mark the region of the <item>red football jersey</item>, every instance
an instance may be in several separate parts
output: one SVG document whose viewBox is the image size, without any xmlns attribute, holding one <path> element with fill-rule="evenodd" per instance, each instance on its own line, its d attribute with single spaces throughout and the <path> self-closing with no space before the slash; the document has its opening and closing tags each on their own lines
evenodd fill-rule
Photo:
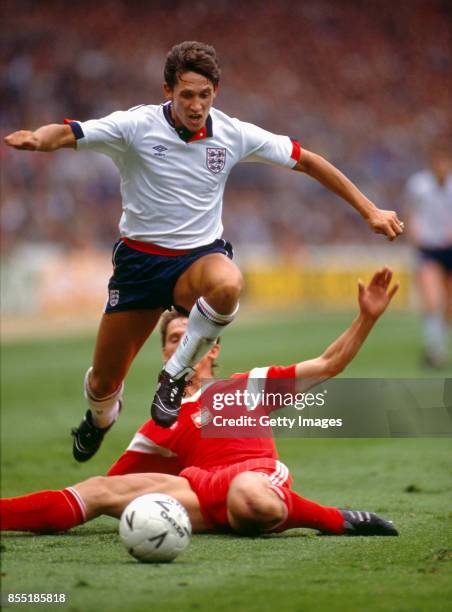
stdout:
<svg viewBox="0 0 452 612">
<path fill-rule="evenodd" d="M 190 466 L 200 467 L 206 469 L 258 458 L 278 458 L 276 447 L 269 426 L 264 434 L 268 437 L 215 437 L 205 435 L 206 424 L 211 423 L 215 412 L 211 407 L 205 405 L 205 399 L 199 392 L 183 401 L 177 422 L 169 429 L 160 428 L 151 418 L 138 430 L 127 450 L 158 455 L 163 458 L 172 458 L 177 461 L 181 469 Z M 293 380 L 295 376 L 295 365 L 285 367 L 273 366 L 266 368 L 256 368 L 244 374 L 236 374 L 228 380 L 236 382 L 236 387 L 247 386 L 249 382 L 264 379 L 266 389 L 270 379 L 286 379 Z M 223 414 L 228 411 L 228 407 L 224 407 Z"/>
</svg>

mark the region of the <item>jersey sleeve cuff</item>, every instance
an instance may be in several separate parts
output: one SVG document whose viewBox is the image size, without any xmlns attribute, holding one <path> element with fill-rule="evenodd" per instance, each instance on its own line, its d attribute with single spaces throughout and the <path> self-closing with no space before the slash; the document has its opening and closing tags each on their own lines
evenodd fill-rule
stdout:
<svg viewBox="0 0 452 612">
<path fill-rule="evenodd" d="M 291 161 L 293 161 L 292 167 L 293 167 L 297 164 L 300 159 L 301 150 L 301 146 L 299 142 L 297 140 L 291 139 L 292 148 L 291 157 Z"/>
<path fill-rule="evenodd" d="M 296 379 L 296 364 L 292 364 L 288 366 L 271 366 L 268 370 L 267 378 L 272 379 Z"/>
<path fill-rule="evenodd" d="M 85 135 L 82 128 L 80 123 L 72 119 L 65 118 L 64 120 L 64 124 L 69 125 L 71 128 L 76 139 L 77 140 L 79 140 L 85 137 Z"/>
</svg>

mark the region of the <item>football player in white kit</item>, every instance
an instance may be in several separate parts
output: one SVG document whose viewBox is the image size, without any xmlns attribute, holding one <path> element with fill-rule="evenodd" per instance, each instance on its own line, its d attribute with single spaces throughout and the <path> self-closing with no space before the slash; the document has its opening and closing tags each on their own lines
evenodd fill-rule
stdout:
<svg viewBox="0 0 452 612">
<path fill-rule="evenodd" d="M 447 366 L 447 319 L 451 320 L 452 314 L 452 152 L 441 146 L 432 152 L 430 167 L 411 176 L 406 185 L 406 200 L 409 223 L 409 236 L 417 251 L 417 283 L 420 295 L 423 320 L 423 360 L 428 367 L 441 368 Z"/>
<path fill-rule="evenodd" d="M 18 149 L 37 151 L 53 151 L 63 147 L 99 151 L 111 157 L 120 172 L 123 210 L 119 226 L 120 238 L 113 249 L 113 274 L 109 282 L 109 297 L 97 336 L 93 362 L 85 377 L 85 394 L 89 408 L 79 427 L 74 430 L 73 454 L 77 461 L 86 461 L 97 451 L 105 434 L 117 418 L 122 405 L 123 381 L 135 356 L 154 328 L 162 312 L 172 306 L 189 313 L 187 331 L 180 345 L 161 371 L 157 391 L 151 407 L 152 416 L 160 426 L 169 427 L 176 421 L 184 388 L 194 365 L 210 348 L 236 314 L 243 282 L 240 271 L 232 261 L 232 247 L 222 236 L 222 200 L 226 180 L 234 165 L 241 161 L 270 163 L 308 174 L 349 203 L 363 216 L 373 231 L 393 240 L 403 231 L 403 225 L 394 211 L 380 210 L 338 170 L 323 158 L 302 148 L 298 142 L 233 118 L 212 107 L 218 88 L 220 69 L 214 48 L 203 43 L 187 41 L 173 47 L 167 57 L 164 70 L 164 91 L 167 101 L 160 105 L 142 105 L 126 111 L 117 111 L 101 119 L 85 121 L 66 120 L 64 125 L 51 124 L 32 131 L 17 131 L 6 137 L 5 143 Z"/>
</svg>

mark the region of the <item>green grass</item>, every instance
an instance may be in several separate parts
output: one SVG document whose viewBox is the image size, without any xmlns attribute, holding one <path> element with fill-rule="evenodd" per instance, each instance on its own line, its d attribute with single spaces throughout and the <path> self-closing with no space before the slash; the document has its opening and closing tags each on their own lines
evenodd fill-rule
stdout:
<svg viewBox="0 0 452 612">
<path fill-rule="evenodd" d="M 321 503 L 375 510 L 393 519 L 401 533 L 399 538 L 358 538 L 322 537 L 306 530 L 294 530 L 282 535 L 247 540 L 228 536 L 195 536 L 187 552 L 170 565 L 140 565 L 130 558 L 117 539 L 117 522 L 104 517 L 59 536 L 38 536 L 9 533 L 2 538 L 2 592 L 68 592 L 70 601 L 67 609 L 83 612 L 106 610 L 214 610 L 223 611 L 285 610 L 447 610 L 452 597 L 451 439 L 390 439 L 354 440 L 277 439 L 282 459 L 290 466 L 298 492 Z M 127 381 L 125 410 L 99 454 L 86 465 L 76 464 L 71 458 L 69 428 L 80 420 L 83 409 L 82 380 L 93 349 L 92 337 L 6 343 L 2 351 L 2 495 L 10 496 L 44 488 L 59 488 L 105 471 L 125 447 L 138 425 L 145 419 L 160 363 L 156 338 L 151 339 L 137 359 Z M 316 355 L 352 320 L 350 314 L 296 314 L 244 320 L 227 330 L 221 355 L 222 375 L 271 363 L 287 363 Z M 417 320 L 396 312 L 384 319 L 345 375 L 414 377 L 432 375 L 418 368 L 419 348 Z"/>
</svg>

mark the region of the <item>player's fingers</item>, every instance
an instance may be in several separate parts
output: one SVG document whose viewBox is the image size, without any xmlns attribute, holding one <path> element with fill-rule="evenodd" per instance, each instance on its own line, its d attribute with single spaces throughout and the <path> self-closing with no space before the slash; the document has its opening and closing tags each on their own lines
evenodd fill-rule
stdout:
<svg viewBox="0 0 452 612">
<path fill-rule="evenodd" d="M 16 143 L 18 142 L 9 145 L 16 149 L 21 150 L 27 150 L 32 151 L 36 150 L 36 146 L 34 142 L 30 140 L 27 140 Z"/>
<path fill-rule="evenodd" d="M 389 240 L 393 240 L 396 236 L 396 235 L 391 225 L 391 220 L 387 218 L 382 222 L 374 227 L 374 231 L 379 234 L 384 234 Z"/>
<path fill-rule="evenodd" d="M 392 279 L 393 273 L 391 269 L 386 267 L 385 269 L 384 284 L 385 289 L 389 287 L 390 284 Z"/>
<path fill-rule="evenodd" d="M 379 271 L 376 271 L 373 275 L 369 283 L 368 282 L 368 287 L 370 287 L 378 283 L 378 279 Z M 360 282 L 362 282 L 361 280 Z"/>
<path fill-rule="evenodd" d="M 10 142 L 14 142 L 22 138 L 26 133 L 26 131 L 22 130 L 18 130 L 20 131 L 13 132 L 9 134 L 4 139 Z"/>
<path fill-rule="evenodd" d="M 392 228 L 396 235 L 399 235 L 403 233 L 403 229 L 398 221 L 394 221 L 392 225 Z"/>
<path fill-rule="evenodd" d="M 359 297 L 362 297 L 364 293 L 365 289 L 365 286 L 362 280 L 360 279 L 358 279 L 358 287 Z"/>
<path fill-rule="evenodd" d="M 390 290 L 388 294 L 389 301 L 390 299 L 391 301 L 393 297 L 399 288 L 400 287 L 400 283 L 399 281 L 395 283 L 395 284 Z"/>
<path fill-rule="evenodd" d="M 372 280 L 376 285 L 382 285 L 384 282 L 384 280 L 386 268 L 383 267 L 378 270 L 377 271 L 374 276 Z"/>
<path fill-rule="evenodd" d="M 371 286 L 378 286 L 378 284 L 379 284 L 382 272 L 382 269 L 378 269 L 374 274 L 369 284 L 369 288 Z"/>
<path fill-rule="evenodd" d="M 380 287 L 385 287 L 386 283 L 386 268 L 382 268 L 379 272 L 376 280 L 376 284 Z"/>
<path fill-rule="evenodd" d="M 400 235 L 404 230 L 404 224 L 398 217 L 396 213 L 394 213 L 391 219 L 391 223 L 392 229 L 397 233 L 395 234 Z"/>
<path fill-rule="evenodd" d="M 16 149 L 21 150 L 26 150 L 30 148 L 31 148 L 27 143 L 23 143 L 12 143 L 10 146 Z"/>
<path fill-rule="evenodd" d="M 397 214 L 395 211 L 390 211 L 390 213 L 389 218 L 397 224 L 399 225 L 402 223 Z"/>
<path fill-rule="evenodd" d="M 4 142 L 8 145 L 20 149 L 35 149 L 35 142 L 31 132 L 23 130 L 11 133 L 4 138 Z"/>
<path fill-rule="evenodd" d="M 13 136 L 9 138 L 5 138 L 5 143 L 10 146 L 16 148 L 22 145 L 22 142 L 18 139 Z"/>
</svg>

